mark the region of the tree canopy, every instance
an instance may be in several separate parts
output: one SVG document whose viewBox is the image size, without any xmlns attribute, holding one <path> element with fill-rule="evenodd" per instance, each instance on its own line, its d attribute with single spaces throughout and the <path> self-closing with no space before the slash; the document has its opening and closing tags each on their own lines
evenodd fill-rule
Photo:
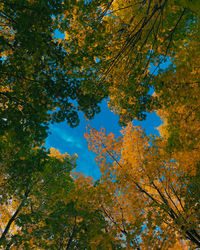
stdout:
<svg viewBox="0 0 200 250">
<path fill-rule="evenodd" d="M 197 47 L 199 42 L 199 18 L 198 13 L 192 11 L 193 6 L 183 1 L 155 1 L 151 0 L 147 1 L 112 1 L 110 13 L 107 18 L 109 23 L 108 28 L 113 35 L 112 42 L 112 48 L 110 51 L 107 69 L 103 78 L 109 82 L 110 96 L 109 104 L 115 113 L 119 114 L 123 125 L 135 118 L 143 120 L 146 116 L 145 112 L 149 112 L 154 110 L 160 106 L 156 96 L 152 96 L 152 91 L 162 87 L 163 81 L 158 81 L 156 76 L 167 70 L 169 63 L 173 64 L 175 58 L 179 52 L 182 53 L 182 48 L 187 47 L 186 44 L 193 43 L 196 41 Z M 192 3 L 198 5 L 197 0 Z M 171 70 L 175 69 L 171 66 Z"/>
<path fill-rule="evenodd" d="M 184 152 L 174 153 L 172 158 L 170 153 L 166 152 L 165 147 L 166 141 L 161 138 L 146 136 L 141 127 L 134 127 L 131 123 L 121 131 L 122 136 L 116 139 L 112 133 L 106 136 L 105 131 L 96 131 L 90 128 L 90 133 L 85 135 L 89 142 L 89 148 L 94 151 L 97 155 L 96 159 L 102 173 L 99 185 L 107 188 L 112 195 L 112 200 L 107 203 L 107 198 L 103 202 L 103 211 L 108 218 L 112 219 L 118 229 L 126 238 L 126 247 L 136 249 L 168 249 L 172 247 L 176 244 L 183 244 L 187 250 L 188 245 L 200 247 L 199 214 L 199 197 L 198 193 L 199 185 L 199 156 L 195 149 L 192 153 L 193 159 L 190 158 L 188 163 L 188 156 L 191 152 Z"/>
<path fill-rule="evenodd" d="M 188 249 L 200 248 L 200 198 L 199 194 L 200 182 L 200 139 L 199 135 L 200 103 L 199 65 L 200 51 L 199 43 L 200 39 L 199 17 L 200 7 L 198 0 L 100 0 L 94 1 L 72 0 L 1 0 L 0 5 L 0 163 L 1 170 L 0 181 L 0 246 L 4 249 Z M 77 155 L 61 154 L 56 148 L 46 149 L 44 145 L 50 123 L 65 121 L 72 127 L 79 125 L 79 115 L 82 111 L 87 119 L 92 119 L 96 113 L 100 112 L 100 103 L 104 98 L 108 98 L 108 105 L 113 112 L 119 115 L 122 128 L 121 135 L 117 138 L 111 133 L 107 135 L 105 130 L 97 131 L 91 127 L 85 135 L 90 149 L 96 153 L 96 162 L 101 171 L 101 178 L 95 182 L 92 178 L 75 172 Z M 141 127 L 134 127 L 134 119 L 145 119 L 147 112 L 156 111 L 164 123 L 159 127 L 160 137 L 147 135 Z"/>
</svg>

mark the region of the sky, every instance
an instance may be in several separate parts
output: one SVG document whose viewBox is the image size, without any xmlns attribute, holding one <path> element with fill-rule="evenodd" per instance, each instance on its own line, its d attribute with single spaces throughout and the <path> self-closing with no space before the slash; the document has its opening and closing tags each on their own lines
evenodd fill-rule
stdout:
<svg viewBox="0 0 200 250">
<path fill-rule="evenodd" d="M 51 125 L 49 130 L 50 134 L 47 138 L 45 145 L 49 148 L 53 147 L 57 149 L 62 153 L 74 154 L 78 154 L 77 166 L 76 171 L 82 172 L 82 173 L 92 177 L 96 180 L 100 177 L 100 172 L 97 165 L 95 163 L 95 155 L 92 151 L 88 151 L 88 147 L 86 139 L 84 138 L 84 134 L 86 131 L 86 127 L 88 124 L 93 128 L 100 130 L 103 126 L 106 130 L 107 135 L 111 132 L 118 136 L 120 135 L 120 130 L 123 128 L 118 125 L 119 117 L 109 110 L 107 106 L 107 102 L 105 99 L 101 104 L 101 112 L 92 119 L 88 123 L 80 112 L 80 124 L 75 128 L 70 128 L 66 121 L 64 122 Z M 133 122 L 134 126 L 140 125 L 145 129 L 147 134 L 159 135 L 157 128 L 161 123 L 161 121 L 154 111 L 153 113 L 147 114 L 147 119 L 141 122 L 134 120 Z"/>
</svg>

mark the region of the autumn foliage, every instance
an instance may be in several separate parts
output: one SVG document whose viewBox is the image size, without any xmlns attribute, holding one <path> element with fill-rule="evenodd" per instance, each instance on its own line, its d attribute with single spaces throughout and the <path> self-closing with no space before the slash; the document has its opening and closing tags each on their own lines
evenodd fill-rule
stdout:
<svg viewBox="0 0 200 250">
<path fill-rule="evenodd" d="M 1 0 L 0 5 L 0 167 L 0 249 L 7 249 L 191 249 L 200 248 L 200 125 L 200 49 L 199 45 L 200 37 L 199 16 L 200 6 L 198 0 L 122 0 L 72 1 L 50 0 Z M 46 149 L 44 145 L 50 123 L 65 121 L 72 127 L 79 125 L 79 113 L 83 113 L 86 119 L 92 119 L 100 110 L 99 102 L 108 97 L 108 105 L 113 112 L 119 115 L 120 124 L 124 126 L 119 137 L 102 129 L 98 131 L 88 126 L 85 136 L 90 149 L 96 154 L 96 163 L 101 172 L 101 178 L 95 181 L 91 177 L 75 172 L 77 155 L 61 154 L 56 148 Z M 144 120 L 148 112 L 156 112 L 163 122 L 158 129 L 161 136 L 147 135 L 142 127 L 134 125 L 134 119 Z"/>
</svg>

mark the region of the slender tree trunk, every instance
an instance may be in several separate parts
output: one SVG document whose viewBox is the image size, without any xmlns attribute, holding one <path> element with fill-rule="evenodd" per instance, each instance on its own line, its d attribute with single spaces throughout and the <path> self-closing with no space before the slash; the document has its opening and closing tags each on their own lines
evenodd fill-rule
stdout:
<svg viewBox="0 0 200 250">
<path fill-rule="evenodd" d="M 76 229 L 76 217 L 75 217 L 73 229 L 67 244 L 66 249 L 70 249 L 70 246 L 72 242 Z"/>
<path fill-rule="evenodd" d="M 5 230 L 4 231 L 1 236 L 0 241 L 0 246 L 1 246 L 6 238 L 7 233 L 8 233 L 11 226 L 14 221 L 18 215 L 22 208 L 26 199 L 27 199 L 28 195 L 30 191 L 28 189 L 25 193 L 25 195 L 23 199 L 17 209 L 13 215 L 10 219 L 6 226 Z"/>
</svg>

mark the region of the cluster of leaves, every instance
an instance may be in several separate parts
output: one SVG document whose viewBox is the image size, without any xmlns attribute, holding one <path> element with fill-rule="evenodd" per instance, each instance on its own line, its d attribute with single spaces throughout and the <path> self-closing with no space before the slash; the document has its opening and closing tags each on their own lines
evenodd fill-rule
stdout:
<svg viewBox="0 0 200 250">
<path fill-rule="evenodd" d="M 104 130 L 99 132 L 92 129 L 86 136 L 89 143 L 89 149 L 94 151 L 97 155 L 97 162 L 103 175 L 99 182 L 99 187 L 106 187 L 111 194 L 111 200 L 103 199 L 102 204 L 102 210 L 109 221 L 122 236 L 125 240 L 125 244 L 128 249 L 171 249 L 200 247 L 199 212 L 199 197 L 198 193 L 199 185 L 200 144 L 199 129 L 199 97 L 200 91 L 199 76 L 199 17 L 198 13 L 199 5 L 196 1 L 156 1 L 150 0 L 141 2 L 133 1 L 112 1 L 110 11 L 106 17 L 108 21 L 107 27 L 113 35 L 110 44 L 111 49 L 108 58 L 109 65 L 103 76 L 103 81 L 109 82 L 109 104 L 114 111 L 120 115 L 121 123 L 127 125 L 122 131 L 122 136 L 116 139 L 113 134 L 106 135 Z M 159 127 L 161 138 L 148 137 L 141 128 L 132 126 L 130 122 L 133 118 L 144 119 L 147 111 L 156 111 L 165 123 Z M 154 71 L 147 69 L 154 66 Z M 163 70 L 162 62 L 166 62 Z"/>
<path fill-rule="evenodd" d="M 100 72 L 103 57 L 100 53 L 106 40 L 99 32 L 104 21 L 98 22 L 103 12 L 104 1 L 88 2 L 84 1 L 38 0 L 2 0 L 0 4 L 0 109 L 0 164 L 1 168 L 0 187 L 0 229 L 1 233 L 0 244 L 5 249 L 15 248 L 52 249 L 57 249 L 58 245 L 60 249 L 84 249 L 91 245 L 101 245 L 103 240 L 107 223 L 102 215 L 97 209 L 79 204 L 82 198 L 76 196 L 76 188 L 79 184 L 69 175 L 75 167 L 76 156 L 62 155 L 56 150 L 46 150 L 43 146 L 47 133 L 49 122 L 58 122 L 66 120 L 72 128 L 79 124 L 78 111 L 82 111 L 88 119 L 92 118 L 100 110 L 98 105 L 107 94 L 105 87 L 97 84 Z M 61 36 L 66 36 L 65 39 L 58 38 L 59 31 Z M 97 234 L 102 240 L 96 242 Z M 93 58 L 99 58 L 99 63 Z M 96 40 L 101 41 L 98 45 Z"/>
<path fill-rule="evenodd" d="M 199 55 L 199 7 L 198 0 L 124 0 L 72 1 L 52 0 L 2 0 L 0 6 L 0 141 L 0 164 L 1 168 L 0 185 L 0 245 L 4 248 L 45 249 L 176 249 L 200 247 L 199 203 L 200 173 L 200 152 L 199 122 L 200 114 Z M 97 155 L 96 161 L 103 175 L 95 184 L 91 178 L 78 174 L 72 176 L 71 172 L 76 166 L 76 156 L 62 155 L 56 149 L 46 150 L 43 146 L 49 123 L 66 120 L 72 127 L 79 124 L 78 111 L 82 111 L 89 120 L 100 111 L 98 104 L 109 95 L 109 105 L 120 117 L 121 123 L 127 125 L 122 131 L 122 135 L 117 139 L 112 133 L 106 136 L 105 130 L 99 132 L 93 129 L 86 136 L 90 147 Z M 133 118 L 144 119 L 146 111 L 156 111 L 165 123 L 159 127 L 161 138 L 149 136 L 139 127 L 134 127 L 130 122 Z M 168 61 L 164 69 L 161 64 Z M 56 37 L 59 32 L 63 38 Z M 154 71 L 149 71 L 154 66 Z M 152 88 L 155 92 L 152 96 Z"/>
<path fill-rule="evenodd" d="M 96 82 L 100 73 L 98 69 L 102 61 L 97 64 L 93 57 L 101 58 L 100 52 L 103 46 L 104 38 L 99 36 L 99 30 L 103 26 L 96 21 L 100 15 L 99 2 L 87 4 L 82 1 L 73 1 L 62 3 L 62 0 L 54 1 L 21 1 L 7 0 L 1 1 L 0 12 L 0 25 L 1 29 L 0 42 L 0 52 L 1 56 L 0 65 L 1 85 L 0 89 L 1 107 L 1 131 L 16 128 L 19 134 L 23 133 L 25 138 L 32 137 L 32 140 L 40 140 L 45 138 L 46 125 L 50 122 L 67 120 L 71 127 L 76 126 L 79 124 L 78 111 L 83 111 L 87 118 L 92 118 L 94 114 L 100 111 L 98 104 L 106 95 L 106 90 L 100 84 L 97 88 Z M 63 39 L 56 39 L 56 32 L 69 34 L 73 38 Z M 95 42 L 101 39 L 100 44 Z"/>
<path fill-rule="evenodd" d="M 76 156 L 63 155 L 53 148 L 48 152 L 43 149 L 36 148 L 31 152 L 29 152 L 29 158 L 21 156 L 18 162 L 13 162 L 13 166 L 20 166 L 21 176 L 15 176 L 12 170 L 12 176 L 2 172 L 1 179 L 1 193 L 3 194 L 1 198 L 1 214 L 0 218 L 1 224 L 0 228 L 2 232 L 0 239 L 0 244 L 8 250 L 10 247 L 32 249 L 59 249 L 90 249 L 90 247 L 99 247 L 107 245 L 116 245 L 115 238 L 112 232 L 106 234 L 107 222 L 98 207 L 93 205 L 92 199 L 91 180 L 79 175 L 75 180 L 70 174 L 71 170 L 75 167 Z M 18 168 L 15 172 L 18 172 Z"/>
<path fill-rule="evenodd" d="M 199 17 L 197 13 L 192 10 L 192 5 L 187 4 L 182 1 L 162 0 L 163 1 L 151 0 L 139 1 L 135 0 L 127 1 L 113 0 L 110 10 L 105 18 L 108 22 L 107 28 L 113 35 L 109 45 L 111 48 L 108 55 L 108 66 L 104 73 L 102 80 L 108 82 L 109 88 L 109 105 L 114 112 L 120 115 L 121 124 L 125 125 L 135 118 L 141 120 L 146 117 L 146 113 L 159 108 L 160 104 L 156 96 L 152 96 L 152 90 L 156 90 L 155 79 L 162 73 L 163 65 L 165 69 L 168 68 L 169 60 L 173 61 L 178 51 L 185 47 L 187 43 L 196 40 L 197 44 L 199 40 Z M 159 84 L 163 83 L 160 80 Z"/>
<path fill-rule="evenodd" d="M 109 102 L 114 111 L 120 115 L 121 122 L 127 125 L 122 131 L 122 136 L 116 139 L 113 134 L 106 135 L 104 130 L 99 132 L 92 129 L 86 136 L 89 143 L 89 149 L 94 151 L 97 155 L 96 159 L 102 173 L 99 185 L 107 188 L 112 195 L 108 204 L 105 198 L 102 211 L 110 222 L 114 224 L 117 231 L 122 234 L 125 239 L 125 244 L 128 249 L 175 249 L 200 247 L 199 206 L 199 167 L 200 162 L 199 111 L 199 99 L 200 91 L 199 78 L 200 74 L 199 59 L 199 17 L 193 7 L 198 5 L 195 1 L 190 4 L 186 1 L 150 1 L 135 2 L 137 1 L 112 1 L 113 7 L 107 18 L 111 24 L 109 28 L 113 31 L 113 49 L 110 54 L 110 65 L 104 77 L 109 82 L 110 98 Z M 165 123 L 159 127 L 161 138 L 147 136 L 140 127 L 133 127 L 132 123 L 127 123 L 134 118 L 143 119 L 146 111 L 156 111 Z M 166 65 L 164 69 L 159 69 L 163 60 L 170 60 Z M 148 71 L 148 67 L 155 65 L 156 74 Z M 150 87 L 155 91 L 152 96 Z"/>
<path fill-rule="evenodd" d="M 119 234 L 123 235 L 127 249 L 172 249 L 170 248 L 178 249 L 183 245 L 184 249 L 188 249 L 189 245 L 192 247 L 200 246 L 199 216 L 200 212 L 199 199 L 199 155 L 193 155 L 193 161 L 190 157 L 190 164 L 188 163 L 188 152 L 179 152 L 172 155 L 166 151 L 166 141 L 162 138 L 157 138 L 146 135 L 141 127 L 134 127 L 130 122 L 128 126 L 121 131 L 122 136 L 115 138 L 113 134 L 106 135 L 104 130 L 99 132 L 91 128 L 89 133 L 85 135 L 89 143 L 89 149 L 94 151 L 97 155 L 96 160 L 100 168 L 102 175 L 98 185 L 108 190 L 111 196 L 109 201 L 104 194 L 101 207 L 104 214 L 114 225 Z"/>
</svg>

